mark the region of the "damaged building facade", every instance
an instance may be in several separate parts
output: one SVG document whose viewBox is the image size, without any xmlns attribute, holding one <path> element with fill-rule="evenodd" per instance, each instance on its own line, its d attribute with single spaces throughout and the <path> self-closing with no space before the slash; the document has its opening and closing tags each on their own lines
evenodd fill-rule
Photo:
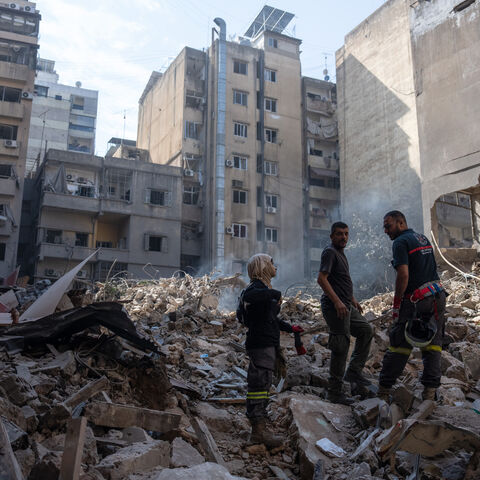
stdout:
<svg viewBox="0 0 480 480">
<path fill-rule="evenodd" d="M 478 178 L 480 171 L 480 139 L 478 132 L 480 85 L 480 4 L 474 1 L 438 0 L 431 1 L 389 0 L 345 37 L 345 44 L 337 53 L 338 108 L 342 214 L 347 221 L 356 213 L 371 212 L 378 232 L 381 228 L 382 214 L 391 209 L 403 210 L 411 227 L 433 234 L 441 249 L 462 262 L 477 258 L 478 237 Z"/>
<path fill-rule="evenodd" d="M 169 277 L 179 268 L 180 256 L 179 238 L 181 225 L 181 173 L 178 167 L 153 164 L 149 160 L 148 152 L 135 148 L 135 142 L 112 139 L 112 144 L 105 158 L 78 153 L 49 149 L 37 174 L 35 189 L 38 195 L 34 201 L 38 208 L 36 222 L 36 248 L 29 267 L 24 268 L 37 280 L 46 278 L 53 281 L 97 250 L 100 249 L 77 277 L 81 279 L 104 281 L 108 275 L 113 276 L 127 273 L 136 278 Z"/>
<path fill-rule="evenodd" d="M 154 71 L 139 102 L 138 146 L 149 151 L 153 162 L 183 168 L 183 188 L 181 259 L 182 268 L 216 268 L 225 272 L 244 272 L 248 257 L 259 251 L 265 251 L 281 264 L 279 279 L 304 279 L 304 230 L 311 224 L 304 219 L 309 200 L 304 194 L 308 183 L 306 163 L 311 155 L 304 155 L 302 145 L 302 89 L 299 40 L 285 34 L 284 30 L 294 15 L 266 6 L 243 36 L 234 41 L 226 41 L 226 25 L 222 19 L 215 19 L 217 36 L 207 52 L 186 47 L 163 74 Z M 322 139 L 314 132 L 304 140 L 314 150 L 325 150 L 325 156 L 333 154 L 336 145 L 317 149 L 314 144 Z M 327 112 L 332 84 L 319 86 L 325 90 L 321 113 L 311 109 L 313 115 L 332 114 Z M 327 203 L 336 200 L 337 191 L 315 185 L 311 189 L 321 189 L 317 198 L 326 192 Z M 318 167 L 329 171 L 327 176 L 330 181 L 336 159 L 332 158 L 331 165 Z M 314 200 L 311 208 L 324 208 Z M 307 87 L 319 88 L 312 80 Z M 311 106 L 316 102 L 312 97 L 307 103 Z"/>
<path fill-rule="evenodd" d="M 5 278 L 16 268 L 17 247 L 22 206 L 26 157 L 33 93 L 40 16 L 33 3 L 21 1 L 14 3 L 0 3 L 0 279 Z"/>
</svg>

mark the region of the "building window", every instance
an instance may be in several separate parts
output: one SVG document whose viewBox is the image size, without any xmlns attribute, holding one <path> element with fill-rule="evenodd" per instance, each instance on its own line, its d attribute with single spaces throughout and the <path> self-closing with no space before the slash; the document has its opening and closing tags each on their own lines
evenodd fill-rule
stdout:
<svg viewBox="0 0 480 480">
<path fill-rule="evenodd" d="M 82 233 L 76 232 L 75 246 L 86 247 L 88 247 L 88 238 L 89 234 L 87 233 Z"/>
<path fill-rule="evenodd" d="M 72 109 L 76 110 L 80 110 L 82 111 L 84 110 L 85 98 L 80 96 L 72 96 Z"/>
<path fill-rule="evenodd" d="M 265 199 L 267 210 L 269 207 L 276 210 L 278 207 L 278 196 L 276 195 L 271 194 L 267 194 L 265 195 Z M 275 212 L 271 212 L 269 213 L 273 213 Z"/>
<path fill-rule="evenodd" d="M 70 121 L 69 128 L 74 130 L 78 130 L 90 132 L 94 132 L 95 126 L 95 118 L 83 115 L 76 115 L 72 114 L 70 117 Z M 61 97 L 58 99 L 56 95 L 55 97 L 58 101 Z"/>
<path fill-rule="evenodd" d="M 62 231 L 60 230 L 53 230 L 47 229 L 45 233 L 45 241 L 46 243 L 55 244 L 62 244 Z"/>
<path fill-rule="evenodd" d="M 233 103 L 236 104 L 240 105 L 247 106 L 247 100 L 248 94 L 249 93 L 235 90 L 233 92 Z"/>
<path fill-rule="evenodd" d="M 185 121 L 185 137 L 188 138 L 197 139 L 199 138 L 199 134 L 200 124 L 196 122 Z"/>
<path fill-rule="evenodd" d="M 247 225 L 243 224 L 233 223 L 235 224 L 232 224 L 233 231 L 232 235 L 233 237 L 242 238 L 247 238 Z"/>
<path fill-rule="evenodd" d="M 34 93 L 38 96 L 43 97 L 47 97 L 48 95 L 48 93 L 49 87 L 47 87 L 39 85 L 35 85 L 34 88 Z"/>
<path fill-rule="evenodd" d="M 0 16 L 0 30 L 12 32 L 23 35 L 32 36 L 36 36 L 38 33 L 38 19 L 35 18 L 22 16 L 15 13 L 2 12 Z"/>
<path fill-rule="evenodd" d="M 12 165 L 10 165 L 0 164 L 0 177 L 3 178 L 9 178 L 13 176 L 13 170 Z"/>
<path fill-rule="evenodd" d="M 269 143 L 277 143 L 277 130 L 266 128 L 265 131 L 265 141 Z"/>
<path fill-rule="evenodd" d="M 167 237 L 163 236 L 154 235 L 146 234 L 145 237 L 145 250 L 149 251 L 158 252 L 167 252 Z"/>
<path fill-rule="evenodd" d="M 0 101 L 13 102 L 19 103 L 21 99 L 21 95 L 22 91 L 21 89 L 12 88 L 10 87 L 0 86 Z"/>
<path fill-rule="evenodd" d="M 6 243 L 1 242 L 0 245 L 0 261 L 4 261 L 5 260 L 6 248 Z"/>
<path fill-rule="evenodd" d="M 277 243 L 278 239 L 278 230 L 274 228 L 265 228 L 265 238 L 268 243 Z"/>
<path fill-rule="evenodd" d="M 270 98 L 265 98 L 265 110 L 271 112 L 275 113 L 277 110 L 277 100 Z"/>
<path fill-rule="evenodd" d="M 37 46 L 16 43 L 9 40 L 4 41 L 0 41 L 0 61 L 2 61 L 17 64 L 26 65 L 33 70 L 35 69 L 37 54 Z M 0 26 L 0 30 L 4 30 L 1 25 Z M 3 12 L 0 18 L 3 18 Z"/>
<path fill-rule="evenodd" d="M 108 169 L 106 175 L 106 182 L 105 195 L 109 198 L 125 201 L 130 201 L 131 195 L 131 190 L 132 172 L 127 170 L 120 170 Z"/>
<path fill-rule="evenodd" d="M 242 204 L 247 204 L 247 192 L 243 190 L 233 190 L 233 203 Z"/>
<path fill-rule="evenodd" d="M 268 46 L 274 48 L 278 48 L 278 43 L 277 39 L 271 38 L 272 37 L 268 38 Z"/>
<path fill-rule="evenodd" d="M 234 155 L 233 156 L 233 167 L 237 169 L 243 170 L 247 170 L 247 158 L 242 156 Z"/>
<path fill-rule="evenodd" d="M 189 205 L 197 205 L 199 200 L 199 196 L 200 190 L 198 186 L 192 185 L 184 185 L 183 194 L 183 203 Z"/>
<path fill-rule="evenodd" d="M 162 190 L 146 189 L 146 193 L 145 202 L 152 205 L 163 206 L 169 206 L 171 202 L 171 192 L 166 191 Z"/>
<path fill-rule="evenodd" d="M 270 82 L 274 83 L 277 81 L 276 78 L 276 71 L 265 68 L 265 73 L 264 77 L 266 81 L 270 81 Z"/>
<path fill-rule="evenodd" d="M 264 171 L 265 175 L 269 175 L 276 176 L 278 173 L 277 162 L 267 161 L 265 161 L 264 164 Z"/>
<path fill-rule="evenodd" d="M 113 247 L 113 242 L 109 241 L 97 241 L 96 244 L 96 248 L 106 248 L 110 249 L 115 247 Z"/>
<path fill-rule="evenodd" d="M 107 262 L 103 261 L 97 263 L 96 268 L 96 275 L 99 281 L 105 281 L 108 274 L 110 279 L 115 276 L 116 278 L 125 276 L 128 268 L 128 264 L 124 263 L 117 262 L 114 264 L 111 262 Z"/>
<path fill-rule="evenodd" d="M 234 73 L 240 74 L 247 75 L 248 71 L 248 64 L 245 62 L 240 61 L 238 60 L 234 60 L 234 64 L 233 69 Z"/>
<path fill-rule="evenodd" d="M 11 140 L 16 140 L 17 138 L 17 133 L 18 127 L 13 125 L 1 124 L 0 125 L 0 139 Z"/>
<path fill-rule="evenodd" d="M 75 195 L 79 196 L 93 198 L 95 197 L 95 188 L 92 186 L 87 186 L 79 185 Z"/>
<path fill-rule="evenodd" d="M 237 136 L 245 138 L 247 138 L 247 125 L 242 123 L 234 122 L 234 135 Z"/>
</svg>

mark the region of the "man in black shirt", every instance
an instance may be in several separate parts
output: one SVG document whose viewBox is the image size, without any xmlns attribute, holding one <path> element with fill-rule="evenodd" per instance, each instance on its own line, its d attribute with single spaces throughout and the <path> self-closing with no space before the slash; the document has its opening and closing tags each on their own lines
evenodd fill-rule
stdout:
<svg viewBox="0 0 480 480">
<path fill-rule="evenodd" d="M 380 375 L 378 397 L 388 401 L 391 388 L 402 373 L 413 347 L 418 345 L 421 349 L 424 369 L 421 381 L 424 386 L 423 399 L 434 400 L 436 388 L 440 385 L 441 371 L 441 355 L 444 331 L 446 294 L 440 283 L 432 246 L 426 237 L 409 229 L 404 215 L 398 211 L 391 211 L 384 216 L 384 230 L 393 242 L 392 248 L 393 254 L 392 264 L 396 271 L 396 276 L 392 318 L 393 324 L 390 330 L 390 346 L 384 357 Z"/>
<path fill-rule="evenodd" d="M 348 226 L 342 222 L 335 222 L 331 228 L 331 245 L 325 248 L 322 253 L 320 270 L 317 281 L 324 293 L 321 298 L 321 304 L 323 315 L 329 328 L 329 340 L 328 345 L 331 352 L 330 371 L 327 398 L 334 403 L 353 404 L 353 399 L 345 396 L 342 391 L 344 374 L 347 381 L 361 385 L 367 385 L 371 383 L 361 374 L 369 353 L 373 332 L 372 328 L 361 314 L 362 308 L 353 295 L 353 286 L 349 271 L 349 266 L 344 251 L 348 241 Z M 351 334 L 356 338 L 355 347 L 350 360 L 349 367 L 345 373 Z"/>
</svg>

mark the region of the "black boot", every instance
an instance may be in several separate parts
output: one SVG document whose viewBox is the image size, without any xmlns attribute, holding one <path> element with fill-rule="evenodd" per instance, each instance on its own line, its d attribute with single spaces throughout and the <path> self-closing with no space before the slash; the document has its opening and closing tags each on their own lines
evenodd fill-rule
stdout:
<svg viewBox="0 0 480 480">
<path fill-rule="evenodd" d="M 266 418 L 254 418 L 250 420 L 252 427 L 251 435 L 249 441 L 250 444 L 264 444 L 268 448 L 276 448 L 281 446 L 284 442 L 282 438 L 269 432 L 266 426 Z"/>
<path fill-rule="evenodd" d="M 351 405 L 356 401 L 352 398 L 347 396 L 341 392 L 328 391 L 327 394 L 327 400 L 331 402 L 332 403 L 342 404 L 347 406 Z"/>
</svg>

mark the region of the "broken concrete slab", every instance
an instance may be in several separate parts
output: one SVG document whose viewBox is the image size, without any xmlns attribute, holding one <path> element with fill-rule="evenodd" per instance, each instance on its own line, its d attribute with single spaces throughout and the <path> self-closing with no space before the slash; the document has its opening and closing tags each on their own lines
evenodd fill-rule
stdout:
<svg viewBox="0 0 480 480">
<path fill-rule="evenodd" d="M 148 477 L 144 480 L 248 480 L 244 477 L 239 477 L 230 474 L 226 468 L 215 463 L 204 463 L 204 464 L 193 466 L 195 467 L 186 468 L 166 469 L 161 472 Z"/>
<path fill-rule="evenodd" d="M 98 393 L 108 388 L 109 382 L 107 378 L 104 376 L 100 378 L 89 383 L 83 387 L 78 391 L 67 399 L 64 403 L 66 406 L 71 408 L 88 399 L 94 397 Z"/>
<path fill-rule="evenodd" d="M 12 422 L 6 419 L 1 419 L 0 417 L 0 421 L 3 421 L 3 424 L 8 436 L 11 445 L 14 450 L 19 449 L 25 449 L 28 445 L 28 434 Z"/>
<path fill-rule="evenodd" d="M 21 407 L 33 399 L 37 398 L 37 394 L 30 384 L 22 378 L 12 374 L 4 376 L 0 378 L 0 386 L 5 392 L 9 400 L 14 404 Z"/>
<path fill-rule="evenodd" d="M 180 422 L 181 416 L 176 414 L 172 414 L 161 411 L 140 408 L 132 406 L 101 402 L 95 402 L 90 404 L 86 407 L 85 414 L 89 420 L 96 425 L 117 428 L 124 428 L 134 426 L 138 426 L 147 430 L 151 430 L 161 433 L 166 433 L 171 431 L 177 429 Z"/>
<path fill-rule="evenodd" d="M 0 470 L 1 475 L 6 479 L 11 480 L 23 480 L 23 476 L 22 473 L 12 449 L 7 431 L 4 425 L 4 421 L 0 418 Z"/>
<path fill-rule="evenodd" d="M 144 472 L 158 466 L 169 467 L 170 461 L 170 443 L 160 440 L 155 440 L 151 442 L 141 443 L 136 443 L 120 449 L 115 453 L 104 458 L 95 468 L 102 473 L 107 480 L 123 480 L 132 474 Z"/>
<path fill-rule="evenodd" d="M 181 438 L 177 436 L 172 443 L 171 448 L 171 456 L 170 465 L 172 468 L 185 467 L 191 467 L 205 462 L 205 458 L 192 446 Z"/>
<path fill-rule="evenodd" d="M 378 398 L 370 398 L 359 402 L 354 406 L 353 413 L 360 424 L 365 428 L 376 425 L 379 412 L 379 407 L 384 401 Z"/>
<path fill-rule="evenodd" d="M 231 432 L 233 428 L 233 420 L 231 416 L 227 410 L 220 408 L 205 402 L 199 402 L 196 407 L 197 414 L 206 424 L 210 430 L 218 432 L 227 433 Z"/>
<path fill-rule="evenodd" d="M 405 414 L 409 411 L 413 403 L 414 397 L 413 393 L 403 384 L 398 384 L 395 388 L 392 393 L 392 402 L 399 406 Z"/>
<path fill-rule="evenodd" d="M 121 440 L 126 443 L 124 445 L 129 445 L 135 443 L 139 443 L 152 441 L 153 439 L 143 428 L 131 426 L 122 430 L 122 436 Z"/>
</svg>

